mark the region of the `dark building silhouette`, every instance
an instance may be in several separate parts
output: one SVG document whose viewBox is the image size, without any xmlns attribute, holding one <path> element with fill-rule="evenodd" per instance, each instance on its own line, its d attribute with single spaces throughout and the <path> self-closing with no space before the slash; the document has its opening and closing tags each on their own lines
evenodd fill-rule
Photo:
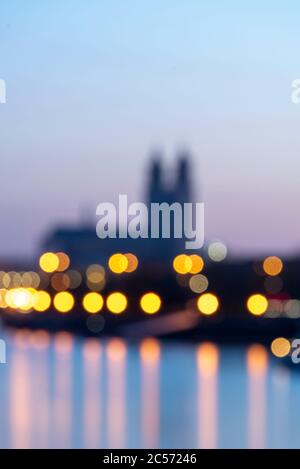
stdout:
<svg viewBox="0 0 300 469">
<path fill-rule="evenodd" d="M 186 152 L 180 152 L 177 157 L 176 166 L 173 175 L 163 167 L 163 158 L 159 153 L 155 153 L 150 160 L 150 166 L 147 200 L 149 210 L 152 203 L 167 203 L 170 205 L 178 203 L 183 207 L 183 203 L 192 202 L 190 174 L 190 155 Z M 173 259 L 179 252 L 185 251 L 185 239 L 174 238 L 174 230 L 171 230 L 171 239 L 166 239 L 152 240 L 152 246 L 153 255 L 165 260 Z M 171 220 L 174 221 L 173 215 L 171 212 Z M 173 222 L 170 226 L 173 227 Z"/>
<path fill-rule="evenodd" d="M 170 204 L 177 202 L 182 204 L 185 202 L 192 202 L 190 174 L 190 155 L 186 152 L 182 152 L 178 154 L 176 170 L 173 178 L 167 177 L 166 170 L 165 172 L 162 165 L 163 158 L 159 153 L 155 153 L 150 160 L 150 165 L 148 189 L 147 200 L 148 204 L 153 203 L 159 203 L 166 202 Z"/>
<path fill-rule="evenodd" d="M 43 250 L 56 251 L 63 251 L 69 254 L 74 265 L 82 267 L 95 262 L 104 264 L 113 252 L 133 252 L 138 256 L 141 262 L 148 263 L 169 263 L 179 253 L 185 251 L 185 239 L 175 239 L 171 231 L 171 238 L 167 239 L 160 238 L 156 239 L 133 239 L 129 238 L 117 239 L 106 238 L 102 240 L 97 237 L 96 226 L 85 224 L 77 227 L 69 226 L 55 228 L 46 238 L 42 246 Z M 145 196 L 149 212 L 152 203 L 166 203 L 170 205 L 177 202 L 183 205 L 186 202 L 192 202 L 190 174 L 190 158 L 187 152 L 178 154 L 176 167 L 173 176 L 163 168 L 163 157 L 156 152 L 150 159 L 150 165 L 147 177 Z M 171 220 L 174 220 L 171 213 Z"/>
</svg>

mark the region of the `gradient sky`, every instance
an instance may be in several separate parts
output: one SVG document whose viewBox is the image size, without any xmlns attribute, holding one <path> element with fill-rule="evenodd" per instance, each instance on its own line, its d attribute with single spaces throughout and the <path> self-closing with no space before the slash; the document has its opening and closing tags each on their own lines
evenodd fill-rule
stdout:
<svg viewBox="0 0 300 469">
<path fill-rule="evenodd" d="M 228 244 L 232 253 L 286 253 L 300 250 L 299 209 L 300 193 L 300 106 L 290 103 L 291 81 L 300 76 L 299 45 L 300 4 L 298 0 L 244 2 L 229 0 L 208 1 L 190 0 L 152 0 L 148 2 L 136 0 L 0 0 L 0 77 L 7 82 L 7 105 L 0 105 L 1 236 L 0 256 L 29 256 L 34 253 L 42 236 L 51 227 L 63 221 L 73 223 L 90 216 L 99 202 L 116 200 L 118 193 L 128 193 L 132 201 L 142 199 L 149 151 L 156 146 L 166 152 L 166 166 L 170 168 L 175 151 L 182 146 L 189 147 L 194 157 L 194 181 L 199 197 L 206 205 L 206 239 L 219 238 Z"/>
</svg>

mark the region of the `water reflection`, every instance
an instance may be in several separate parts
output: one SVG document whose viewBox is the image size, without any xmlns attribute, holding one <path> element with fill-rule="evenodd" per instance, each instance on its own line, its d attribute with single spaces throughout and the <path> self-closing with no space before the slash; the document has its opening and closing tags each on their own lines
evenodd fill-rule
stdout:
<svg viewBox="0 0 300 469">
<path fill-rule="evenodd" d="M 89 448 L 97 448 L 100 446 L 101 436 L 100 430 L 101 426 L 101 379 L 100 375 L 101 371 L 101 365 L 100 361 L 101 355 L 101 346 L 98 340 L 94 339 L 88 339 L 83 346 L 84 368 L 84 378 L 83 376 L 84 390 L 84 447 Z"/>
<path fill-rule="evenodd" d="M 193 447 L 210 448 L 236 446 L 255 448 L 268 447 L 299 447 L 300 435 L 298 425 L 300 410 L 296 404 L 300 386 L 300 377 L 297 371 L 292 374 L 286 369 L 279 366 L 277 361 L 269 360 L 266 349 L 258 344 L 247 348 L 223 349 L 212 343 L 196 345 L 164 343 L 150 337 L 137 344 L 131 344 L 116 338 L 101 342 L 96 339 L 78 339 L 65 332 L 51 336 L 45 331 L 30 332 L 25 330 L 15 332 L 8 342 L 8 364 L 0 366 L 1 407 L 0 436 L 0 447 L 28 448 L 107 447 L 144 447 L 149 448 L 172 447 Z"/>
<path fill-rule="evenodd" d="M 218 371 L 219 355 L 218 348 L 213 344 L 209 343 L 205 343 L 197 347 L 198 390 L 198 423 L 199 445 L 200 448 L 217 448 L 217 404 L 218 395 L 217 397 L 217 383 Z"/>
<path fill-rule="evenodd" d="M 146 448 L 155 448 L 159 446 L 159 417 L 160 413 L 159 396 L 159 372 L 160 350 L 159 342 L 155 339 L 148 338 L 141 343 L 140 350 L 141 368 L 141 416 L 142 438 L 141 447 Z"/>
<path fill-rule="evenodd" d="M 249 448 L 264 448 L 266 445 L 266 379 L 268 364 L 268 357 L 265 348 L 260 345 L 252 345 L 247 352 L 247 366 L 249 383 L 248 396 L 249 400 L 248 405 L 248 444 Z"/>
<path fill-rule="evenodd" d="M 107 347 L 108 386 L 107 418 L 108 438 L 108 448 L 122 448 L 126 446 L 125 443 L 126 406 L 125 402 L 126 382 L 126 359 L 127 349 L 123 340 L 119 339 L 113 339 L 108 342 Z"/>
<path fill-rule="evenodd" d="M 71 420 L 72 410 L 71 406 L 72 402 L 72 361 L 73 339 L 69 333 L 65 332 L 60 332 L 54 336 L 54 346 L 55 354 L 54 358 L 55 366 L 54 389 L 53 398 L 53 409 L 54 423 L 53 446 L 56 448 L 67 448 L 71 446 Z"/>
<path fill-rule="evenodd" d="M 49 391 L 48 355 L 48 351 L 50 342 L 50 335 L 45 331 L 37 331 L 30 334 L 30 344 L 33 350 L 34 358 L 34 370 L 28 375 L 30 378 L 35 380 L 35 385 L 30 388 L 32 395 L 30 395 L 30 401 L 34 403 L 32 411 L 32 419 L 35 423 L 33 430 L 33 439 L 34 445 L 38 448 L 43 448 L 47 447 L 50 436 L 49 431 L 50 426 Z M 33 360 L 29 361 L 33 364 Z"/>
<path fill-rule="evenodd" d="M 10 396 L 10 421 L 11 443 L 12 447 L 17 448 L 28 448 L 32 445 L 30 440 L 31 432 L 30 424 L 31 420 L 31 412 L 30 405 L 32 402 L 30 394 L 30 377 L 31 375 L 29 365 L 28 337 L 26 332 L 20 331 L 15 337 L 15 347 L 13 355 L 11 357 L 10 386 L 9 398 Z"/>
</svg>

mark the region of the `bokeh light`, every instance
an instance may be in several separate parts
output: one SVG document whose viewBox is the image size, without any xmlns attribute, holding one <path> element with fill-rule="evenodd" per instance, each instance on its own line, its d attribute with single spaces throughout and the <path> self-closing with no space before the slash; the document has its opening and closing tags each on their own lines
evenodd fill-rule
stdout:
<svg viewBox="0 0 300 469">
<path fill-rule="evenodd" d="M 176 272 L 183 275 L 189 273 L 193 266 L 193 264 L 191 258 L 185 254 L 181 254 L 177 256 L 176 256 L 174 260 L 173 261 L 173 267 Z"/>
<path fill-rule="evenodd" d="M 112 313 L 116 314 L 120 314 L 125 311 L 125 310 L 127 306 L 127 299 L 125 295 L 123 293 L 119 292 L 112 292 L 107 298 L 106 302 L 108 310 Z"/>
<path fill-rule="evenodd" d="M 109 258 L 108 265 L 111 271 L 116 274 L 120 274 L 125 272 L 128 266 L 128 262 L 127 257 L 123 254 L 119 253 L 115 253 L 117 254 L 114 254 Z"/>
<path fill-rule="evenodd" d="M 300 317 L 300 301 L 297 299 L 289 299 L 291 300 L 287 300 L 284 304 L 284 311 L 289 318 L 291 318 L 296 319 Z"/>
<path fill-rule="evenodd" d="M 5 308 L 7 307 L 7 303 L 5 299 L 5 298 L 7 291 L 6 289 L 2 288 L 0 290 L 0 308 Z"/>
<path fill-rule="evenodd" d="M 67 313 L 73 308 L 74 304 L 74 299 L 73 295 L 69 292 L 58 292 L 54 297 L 54 301 L 53 299 L 54 306 L 58 312 L 63 313 Z"/>
<path fill-rule="evenodd" d="M 195 293 L 202 293 L 208 289 L 209 284 L 208 280 L 206 276 L 202 274 L 198 274 L 193 276 L 189 279 L 189 286 L 191 290 Z"/>
<path fill-rule="evenodd" d="M 66 253 L 62 252 L 57 252 L 56 255 L 57 256 L 59 265 L 58 266 L 56 270 L 59 272 L 62 272 L 68 269 L 70 265 L 70 259 L 68 255 Z"/>
<path fill-rule="evenodd" d="M 266 297 L 264 295 L 260 294 L 253 294 L 248 298 L 247 303 L 247 308 L 250 313 L 254 315 L 259 316 L 265 313 L 268 308 L 268 301 Z"/>
<path fill-rule="evenodd" d="M 277 337 L 279 338 L 274 339 L 271 344 L 271 350 L 273 354 L 274 355 L 279 358 L 282 358 L 288 355 L 291 349 L 291 345 L 289 341 L 285 338 L 281 337 Z"/>
<path fill-rule="evenodd" d="M 67 290 L 70 286 L 70 280 L 69 276 L 65 273 L 55 273 L 51 278 L 51 285 L 54 290 L 58 291 L 62 291 Z"/>
<path fill-rule="evenodd" d="M 268 300 L 268 307 L 266 312 L 266 316 L 270 318 L 274 318 L 278 317 L 282 314 L 284 310 L 282 301 L 278 299 L 272 299 Z"/>
<path fill-rule="evenodd" d="M 48 292 L 41 290 L 36 292 L 35 292 L 33 296 L 33 307 L 36 311 L 41 312 L 45 311 L 50 308 L 51 302 L 51 298 Z"/>
<path fill-rule="evenodd" d="M 21 283 L 23 287 L 27 288 L 31 287 L 36 288 L 38 288 L 40 284 L 40 276 L 35 272 L 23 272 L 21 276 Z"/>
<path fill-rule="evenodd" d="M 87 280 L 86 281 L 87 285 L 90 290 L 98 291 L 103 289 L 105 286 L 106 281 L 105 277 L 106 275 L 105 270 L 103 266 L 99 264 L 92 264 L 87 268 L 86 272 L 86 276 Z"/>
<path fill-rule="evenodd" d="M 22 277 L 20 273 L 15 273 L 17 272 L 13 273 L 11 279 L 13 288 L 14 287 L 21 287 L 22 283 Z M 29 288 L 32 285 L 28 285 Z"/>
<path fill-rule="evenodd" d="M 49 275 L 41 270 L 37 274 L 39 278 L 39 281 L 38 288 L 42 290 L 46 290 L 49 286 L 50 282 L 50 278 Z M 37 288 L 36 286 L 35 288 Z"/>
<path fill-rule="evenodd" d="M 41 269 L 45 272 L 50 273 L 54 272 L 58 268 L 59 264 L 59 259 L 56 254 L 55 254 L 51 252 L 47 252 L 43 254 L 42 254 L 39 260 L 39 264 Z"/>
<path fill-rule="evenodd" d="M 101 283 L 105 277 L 105 271 L 104 267 L 99 264 L 92 264 L 87 268 L 86 273 L 87 280 L 92 283 Z"/>
<path fill-rule="evenodd" d="M 156 293 L 150 292 L 143 295 L 140 301 L 140 305 L 143 311 L 148 314 L 154 314 L 158 312 L 160 310 L 161 306 L 161 298 Z"/>
<path fill-rule="evenodd" d="M 22 312 L 27 312 L 31 310 L 33 306 L 33 293 L 36 291 L 33 289 L 28 289 L 21 287 L 23 288 L 15 288 L 8 290 L 5 296 L 5 301 L 8 306 L 13 309 L 17 309 Z"/>
<path fill-rule="evenodd" d="M 227 247 L 221 242 L 218 241 L 210 243 L 210 244 L 208 248 L 208 255 L 211 260 L 215 262 L 220 262 L 224 260 L 226 258 L 227 254 Z"/>
<path fill-rule="evenodd" d="M 103 297 L 98 293 L 94 292 L 90 292 L 85 295 L 83 299 L 83 306 L 86 311 L 91 314 L 93 314 L 97 313 L 102 309 L 104 302 Z"/>
<path fill-rule="evenodd" d="M 211 315 L 215 313 L 219 307 L 219 301 L 216 295 L 215 295 L 211 293 L 204 293 L 198 298 L 197 303 L 198 310 L 203 314 L 206 315 Z"/>
<path fill-rule="evenodd" d="M 82 281 L 82 277 L 81 273 L 76 270 L 68 270 L 68 271 L 64 273 L 69 277 L 70 283 L 70 289 L 75 289 L 79 287 L 81 285 Z"/>
<path fill-rule="evenodd" d="M 127 267 L 125 271 L 127 273 L 131 273 L 135 271 L 138 267 L 138 257 L 131 253 L 127 253 L 123 255 L 126 257 L 127 261 Z"/>
<path fill-rule="evenodd" d="M 10 273 L 4 272 L 3 271 L 3 275 L 1 277 L 1 286 L 3 286 L 5 288 L 9 288 L 11 283 L 11 277 Z"/>
<path fill-rule="evenodd" d="M 204 266 L 204 262 L 201 256 L 194 254 L 192 255 L 189 256 L 189 257 L 192 263 L 192 265 L 188 273 L 194 274 L 198 274 L 203 270 Z"/>
<path fill-rule="evenodd" d="M 279 257 L 275 256 L 268 256 L 263 262 L 263 267 L 264 271 L 267 275 L 274 276 L 279 275 L 281 272 L 283 268 L 283 263 L 281 259 Z"/>
</svg>

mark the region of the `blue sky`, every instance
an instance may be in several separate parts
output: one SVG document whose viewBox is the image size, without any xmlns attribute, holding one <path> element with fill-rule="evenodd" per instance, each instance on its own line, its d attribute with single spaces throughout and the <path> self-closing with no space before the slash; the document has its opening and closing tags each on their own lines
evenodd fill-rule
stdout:
<svg viewBox="0 0 300 469">
<path fill-rule="evenodd" d="M 144 2 L 136 0 L 44 0 L 2 0 L 0 8 L 0 77 L 7 82 L 7 105 L 0 105 L 1 211 L 1 232 L 0 255 L 28 256 L 35 252 L 41 237 L 52 226 L 63 221 L 75 223 L 92 213 L 99 202 L 117 200 L 118 193 L 128 193 L 132 201 L 142 199 L 149 151 L 158 146 L 166 152 L 166 166 L 170 167 L 176 149 L 186 145 L 194 155 L 195 184 L 199 199 L 206 203 L 206 238 L 220 238 L 228 244 L 232 253 L 291 253 L 300 247 L 299 204 L 300 106 L 290 103 L 291 81 L 300 76 L 299 45 L 299 24 L 300 4 L 296 1 L 241 2 L 230 0 L 209 1 L 189 0 L 171 0 Z"/>
</svg>

